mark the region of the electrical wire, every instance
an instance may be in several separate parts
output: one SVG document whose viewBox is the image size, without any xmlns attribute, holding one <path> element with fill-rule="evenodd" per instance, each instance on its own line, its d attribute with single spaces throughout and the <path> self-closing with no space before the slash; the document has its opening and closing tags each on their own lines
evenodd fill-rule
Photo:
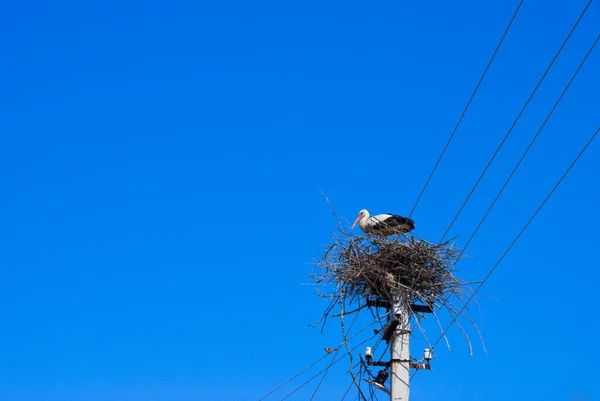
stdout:
<svg viewBox="0 0 600 401">
<path fill-rule="evenodd" d="M 469 238 L 456 259 L 459 260 L 466 250 L 472 241 L 485 220 L 493 208 L 517 170 L 536 140 L 550 118 L 574 80 L 585 63 L 587 59 L 600 39 L 600 35 L 598 35 L 576 70 L 548 114 L 526 149 L 497 194 L 495 198 Z M 448 272 L 449 275 L 452 272 Z"/>
<path fill-rule="evenodd" d="M 497 261 L 490 270 L 476 289 L 470 296 L 462 307 L 436 341 L 432 345 L 431 349 L 432 351 L 461 314 L 469 303 L 475 296 L 488 279 L 524 232 L 559 186 L 589 146 L 596 137 L 600 131 L 599 127 L 591 137 L 558 181 L 520 231 Z"/>
<path fill-rule="evenodd" d="M 333 361 L 338 354 L 341 348 L 342 347 L 338 347 L 335 351 L 330 363 L 327 368 L 327 369 L 321 377 L 321 378 L 314 391 L 309 401 L 312 401 L 316 395 L 318 391 L 328 372 L 329 368 L 331 368 L 332 364 Z M 348 329 L 349 332 L 356 321 L 359 315 L 357 312 Z M 346 343 L 346 341 L 343 342 Z"/>
<path fill-rule="evenodd" d="M 289 379 L 282 383 L 278 386 L 257 400 L 257 401 L 261 401 L 263 400 L 287 384 L 301 375 L 305 372 L 330 355 L 330 353 L 326 353 L 308 366 Z M 348 341 L 357 336 L 362 332 L 373 325 L 370 324 L 365 326 L 348 339 L 341 342 L 335 349 L 335 350 L 339 349 L 343 346 L 345 341 Z"/>
<path fill-rule="evenodd" d="M 417 199 L 409 215 L 411 217 L 422 197 L 442 159 L 453 138 L 478 90 L 484 79 L 502 44 L 520 9 L 524 1 L 525 0 L 521 0 L 518 5 L 504 32 L 489 61 L 475 88 L 472 93 L 463 111 L 450 136 L 441 153 Z"/>
<path fill-rule="evenodd" d="M 344 401 L 347 395 L 351 389 L 354 384 L 355 383 L 351 382 L 343 395 L 341 399 L 341 401 Z"/>
<path fill-rule="evenodd" d="M 544 80 L 557 59 L 569 40 L 579 23 L 582 19 L 591 4 L 593 0 L 589 0 L 582 12 L 573 26 L 539 81 L 517 116 L 512 125 L 502 140 L 474 185 L 443 235 L 439 242 L 441 243 L 445 238 L 475 191 L 479 184 L 511 133 L 527 107 Z"/>
<path fill-rule="evenodd" d="M 471 242 L 481 226 L 487 217 L 514 175 L 536 140 L 550 118 L 582 67 L 589 56 L 600 39 L 600 34 L 596 38 L 596 39 L 583 59 L 569 81 L 550 111 L 519 160 L 504 183 L 486 212 L 465 244 L 457 258 L 458 261 Z"/>
<path fill-rule="evenodd" d="M 296 392 L 316 378 L 322 374 L 330 368 L 330 366 L 328 366 L 297 387 L 279 401 L 283 401 Z M 353 351 L 365 343 L 372 340 L 375 336 L 374 334 L 373 336 L 363 341 L 351 349 L 350 351 Z M 336 364 L 347 356 L 350 353 L 346 353 L 331 363 L 331 367 L 332 366 Z"/>
<path fill-rule="evenodd" d="M 314 366 L 329 355 L 330 354 L 326 353 L 304 369 L 299 372 L 295 375 L 284 382 L 259 399 L 258 400 L 258 401 L 262 401 L 263 400 L 287 384 Z"/>
<path fill-rule="evenodd" d="M 557 107 L 572 83 L 585 63 L 587 59 L 600 39 L 600 35 L 598 35 L 567 84 L 548 114 L 519 160 L 504 183 L 491 204 L 462 249 L 457 258 L 459 260 L 476 235 L 479 229 L 488 216 L 505 189 L 521 164 L 541 132 Z M 457 318 L 472 298 L 469 298 L 455 318 Z M 452 272 L 448 272 L 449 275 Z M 445 334 L 446 330 L 442 335 Z M 482 282 L 480 286 L 484 283 Z"/>
</svg>

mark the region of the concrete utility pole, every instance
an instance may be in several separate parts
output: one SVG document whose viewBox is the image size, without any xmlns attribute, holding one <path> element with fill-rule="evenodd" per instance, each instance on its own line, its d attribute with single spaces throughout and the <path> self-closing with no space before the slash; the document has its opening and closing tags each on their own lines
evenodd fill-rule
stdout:
<svg viewBox="0 0 600 401">
<path fill-rule="evenodd" d="M 397 320 L 397 325 L 391 339 L 390 384 L 390 400 L 395 401 L 409 401 L 410 357 L 410 350 L 409 346 L 410 338 L 410 306 L 405 291 L 400 290 L 393 301 L 392 310 L 393 312 L 392 321 Z"/>
<path fill-rule="evenodd" d="M 376 307 L 383 307 L 392 312 L 382 337 L 390 346 L 391 358 L 389 362 L 373 361 L 373 352 L 371 347 L 365 348 L 365 357 L 367 365 L 386 367 L 379 371 L 375 380 L 365 379 L 371 385 L 389 394 L 392 401 L 409 401 L 409 391 L 410 369 L 424 369 L 431 370 L 431 349 L 424 349 L 423 360 L 411 362 L 409 342 L 411 333 L 410 326 L 411 312 L 424 313 L 434 313 L 430 305 L 409 304 L 410 297 L 407 292 L 400 290 L 391 302 L 377 300 L 367 300 L 367 306 Z M 390 390 L 386 388 L 384 384 L 390 375 Z"/>
</svg>

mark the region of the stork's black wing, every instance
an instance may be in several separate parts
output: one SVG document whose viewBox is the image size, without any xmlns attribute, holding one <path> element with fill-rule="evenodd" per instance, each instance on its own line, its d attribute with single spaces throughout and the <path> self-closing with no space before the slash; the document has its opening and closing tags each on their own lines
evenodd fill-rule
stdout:
<svg viewBox="0 0 600 401">
<path fill-rule="evenodd" d="M 402 232 L 407 232 L 413 230 L 415 227 L 415 223 L 411 218 L 391 214 L 388 214 L 391 216 L 382 221 L 378 221 L 373 227 L 373 229 L 378 231 L 396 227 L 400 228 L 401 227 L 403 228 Z"/>
</svg>

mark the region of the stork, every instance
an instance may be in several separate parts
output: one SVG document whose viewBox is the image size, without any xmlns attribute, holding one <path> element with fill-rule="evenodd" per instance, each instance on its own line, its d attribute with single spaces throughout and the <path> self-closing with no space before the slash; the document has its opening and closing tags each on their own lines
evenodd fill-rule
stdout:
<svg viewBox="0 0 600 401">
<path fill-rule="evenodd" d="M 363 208 L 352 226 L 353 229 L 360 221 L 359 227 L 367 234 L 386 236 L 399 233 L 406 233 L 414 229 L 415 225 L 414 221 L 410 218 L 400 216 L 391 214 L 381 214 L 370 217 L 369 212 Z"/>
</svg>

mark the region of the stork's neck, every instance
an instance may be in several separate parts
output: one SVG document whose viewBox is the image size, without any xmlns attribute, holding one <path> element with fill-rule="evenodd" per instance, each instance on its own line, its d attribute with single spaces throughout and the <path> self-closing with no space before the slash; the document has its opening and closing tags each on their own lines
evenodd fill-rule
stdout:
<svg viewBox="0 0 600 401">
<path fill-rule="evenodd" d="M 370 216 L 369 212 L 366 212 L 366 213 L 362 218 L 360 221 L 359 225 L 362 230 L 364 231 L 365 227 L 366 226 Z"/>
</svg>

